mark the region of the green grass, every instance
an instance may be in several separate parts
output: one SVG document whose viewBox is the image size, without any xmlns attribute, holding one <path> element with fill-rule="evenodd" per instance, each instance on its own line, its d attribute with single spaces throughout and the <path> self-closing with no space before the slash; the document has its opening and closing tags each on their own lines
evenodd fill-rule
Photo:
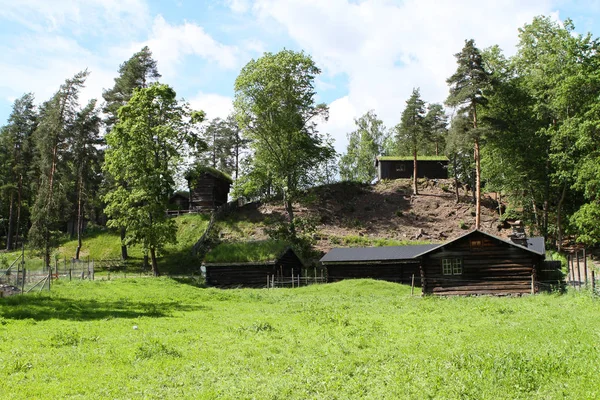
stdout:
<svg viewBox="0 0 600 400">
<path fill-rule="evenodd" d="M 383 282 L 359 280 L 295 289 L 257 290 L 229 290 L 203 289 L 166 279 L 141 278 L 113 281 L 57 282 L 49 293 L 0 300 L 0 392 L 3 399 L 111 398 L 264 399 L 593 399 L 600 398 L 599 361 L 600 314 L 598 300 L 585 293 L 531 296 L 519 298 L 431 298 L 411 297 L 409 287 Z"/>
<path fill-rule="evenodd" d="M 381 161 L 411 161 L 414 159 L 413 156 L 380 156 L 377 158 Z M 418 155 L 416 160 L 429 161 L 448 161 L 448 158 L 445 156 L 432 156 Z"/>
<path fill-rule="evenodd" d="M 283 253 L 289 245 L 281 241 L 267 240 L 262 241 L 239 242 L 223 243 L 212 249 L 206 256 L 204 261 L 208 263 L 243 262 L 251 262 L 255 261 L 260 262 L 269 261 L 273 260 Z"/>
<path fill-rule="evenodd" d="M 333 244 L 346 246 L 349 247 L 372 247 L 395 246 L 420 245 L 425 244 L 431 244 L 431 241 L 418 241 L 400 240 L 380 238 L 376 238 L 354 235 L 349 235 L 342 237 L 334 236 L 330 236 L 330 240 Z"/>
<path fill-rule="evenodd" d="M 192 269 L 199 269 L 200 261 L 191 255 L 191 248 L 204 232 L 210 218 L 208 214 L 188 214 L 174 218 L 177 225 L 177 243 L 166 245 L 163 252 L 158 256 L 159 269 L 163 272 L 182 272 Z M 119 233 L 106 229 L 100 229 L 84 235 L 82 248 L 80 254 L 80 259 L 86 260 L 88 257 L 92 260 L 121 259 L 121 243 Z M 77 240 L 66 238 L 52 254 L 52 259 L 57 259 L 60 264 L 74 257 L 77 245 Z M 128 246 L 129 264 L 132 271 L 141 268 L 143 255 L 142 249 L 138 246 Z M 25 255 L 27 269 L 32 270 L 42 269 L 44 265 L 41 255 L 34 251 L 26 250 Z M 16 251 L 0 255 L 10 263 L 19 255 L 21 251 Z"/>
</svg>

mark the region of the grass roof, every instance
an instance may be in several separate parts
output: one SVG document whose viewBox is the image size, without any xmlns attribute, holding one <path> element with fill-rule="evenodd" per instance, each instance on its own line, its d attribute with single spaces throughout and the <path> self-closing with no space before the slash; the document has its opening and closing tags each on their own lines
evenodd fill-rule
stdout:
<svg viewBox="0 0 600 400">
<path fill-rule="evenodd" d="M 379 156 L 378 159 L 380 161 L 411 161 L 413 160 L 413 156 Z M 428 156 L 420 155 L 422 156 L 417 156 L 417 160 L 426 161 L 448 161 L 448 158 L 445 156 Z"/>
<path fill-rule="evenodd" d="M 258 241 L 222 243 L 210 251 L 205 257 L 204 261 L 207 263 L 235 263 L 258 262 L 263 262 L 272 261 L 279 257 L 289 247 L 287 243 L 273 240 L 265 240 L 263 241 Z"/>
<path fill-rule="evenodd" d="M 207 173 L 217 178 L 219 178 L 229 182 L 230 183 L 234 183 L 230 175 L 215 168 L 209 166 L 197 165 L 188 170 L 185 174 L 185 178 L 189 180 L 198 178 L 201 174 Z"/>
</svg>

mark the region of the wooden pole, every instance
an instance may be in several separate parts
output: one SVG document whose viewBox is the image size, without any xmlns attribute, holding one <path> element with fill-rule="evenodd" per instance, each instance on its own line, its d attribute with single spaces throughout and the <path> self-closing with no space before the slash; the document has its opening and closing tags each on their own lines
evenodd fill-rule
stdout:
<svg viewBox="0 0 600 400">
<path fill-rule="evenodd" d="M 72 279 L 72 269 L 69 269 L 68 271 L 69 277 L 69 281 L 73 280 Z"/>
<path fill-rule="evenodd" d="M 579 254 L 576 250 L 575 257 L 576 255 L 577 267 L 577 274 L 578 278 L 577 280 L 579 289 L 581 289 L 581 275 L 579 259 Z"/>
<path fill-rule="evenodd" d="M 593 269 L 591 272 L 591 279 L 592 289 L 592 293 L 595 293 L 595 272 Z"/>
<path fill-rule="evenodd" d="M 414 292 L 414 274 L 412 274 L 411 285 L 411 296 L 413 296 Z"/>
<path fill-rule="evenodd" d="M 267 283 L 266 288 L 269 289 L 269 284 L 270 278 L 269 280 L 269 275 L 266 276 L 266 281 Z"/>
<path fill-rule="evenodd" d="M 22 295 L 24 293 L 24 289 L 26 276 L 26 270 L 24 267 L 22 270 L 22 278 L 21 287 L 21 291 Z"/>
<path fill-rule="evenodd" d="M 531 276 L 531 294 L 534 295 L 535 293 L 535 276 L 533 273 Z"/>
<path fill-rule="evenodd" d="M 294 277 L 293 268 L 291 271 L 292 284 L 292 288 L 294 288 Z"/>
<path fill-rule="evenodd" d="M 585 247 L 583 250 L 583 263 L 584 267 L 585 285 L 587 289 L 588 283 L 588 272 L 587 263 L 586 256 L 587 258 Z"/>
</svg>

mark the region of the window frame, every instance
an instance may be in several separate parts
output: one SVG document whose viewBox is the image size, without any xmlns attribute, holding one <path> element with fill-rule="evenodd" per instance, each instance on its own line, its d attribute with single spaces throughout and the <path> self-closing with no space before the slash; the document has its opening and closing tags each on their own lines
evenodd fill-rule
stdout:
<svg viewBox="0 0 600 400">
<path fill-rule="evenodd" d="M 462 258 L 456 257 L 442 258 L 442 273 L 444 276 L 448 276 L 463 275 L 463 262 Z"/>
</svg>

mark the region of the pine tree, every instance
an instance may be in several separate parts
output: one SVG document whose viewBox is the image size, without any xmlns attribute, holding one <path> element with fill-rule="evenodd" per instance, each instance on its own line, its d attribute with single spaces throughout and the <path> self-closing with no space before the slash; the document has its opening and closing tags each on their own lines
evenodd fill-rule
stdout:
<svg viewBox="0 0 600 400">
<path fill-rule="evenodd" d="M 79 91 L 83 88 L 86 79 L 89 74 L 86 70 L 75 75 L 72 79 L 68 79 L 51 99 L 43 104 L 40 112 L 39 123 L 34 133 L 34 140 L 36 156 L 35 161 L 38 177 L 35 199 L 32 209 L 31 218 L 32 225 L 29 232 L 29 242 L 36 248 L 42 250 L 46 266 L 50 267 L 50 250 L 55 243 L 60 222 L 63 222 L 63 210 L 70 208 L 67 202 L 68 183 L 64 178 L 68 176 L 67 153 L 71 130 L 77 115 Z"/>
<path fill-rule="evenodd" d="M 428 138 L 435 146 L 435 155 L 437 156 L 441 153 L 443 153 L 443 147 L 445 144 L 448 131 L 447 124 L 448 126 L 448 118 L 444 111 L 443 106 L 437 103 L 427 105 L 428 110 L 425 119 L 425 124 Z"/>
<path fill-rule="evenodd" d="M 480 154 L 481 130 L 478 129 L 478 116 L 477 114 L 478 106 L 485 106 L 488 102 L 484 94 L 484 90 L 488 88 L 491 82 L 490 74 L 485 69 L 481 53 L 475 45 L 474 40 L 470 39 L 465 41 L 465 45 L 460 53 L 455 54 L 458 65 L 457 71 L 446 81 L 450 86 L 450 93 L 446 101 L 447 106 L 458 107 L 460 112 L 466 112 L 469 116 L 472 122 L 473 128 L 469 133 L 473 139 L 474 145 L 476 203 L 476 217 L 475 228 L 479 230 L 481 221 L 481 181 Z"/>
<path fill-rule="evenodd" d="M 411 97 L 406 102 L 406 107 L 402 113 L 400 125 L 397 128 L 398 137 L 403 139 L 409 144 L 413 157 L 413 194 L 418 195 L 417 174 L 417 156 L 419 145 L 425 141 L 426 134 L 425 117 L 425 103 L 420 97 L 420 92 L 418 87 L 412 91 Z"/>
<path fill-rule="evenodd" d="M 15 101 L 8 123 L 0 132 L 0 149 L 2 149 L 2 187 L 8 198 L 8 216 L 6 246 L 7 251 L 13 249 L 18 245 L 19 235 L 27 224 L 22 221 L 23 202 L 28 203 L 29 197 L 29 184 L 28 173 L 31 162 L 32 152 L 31 139 L 37 125 L 37 115 L 33 94 L 27 93 Z"/>
</svg>

